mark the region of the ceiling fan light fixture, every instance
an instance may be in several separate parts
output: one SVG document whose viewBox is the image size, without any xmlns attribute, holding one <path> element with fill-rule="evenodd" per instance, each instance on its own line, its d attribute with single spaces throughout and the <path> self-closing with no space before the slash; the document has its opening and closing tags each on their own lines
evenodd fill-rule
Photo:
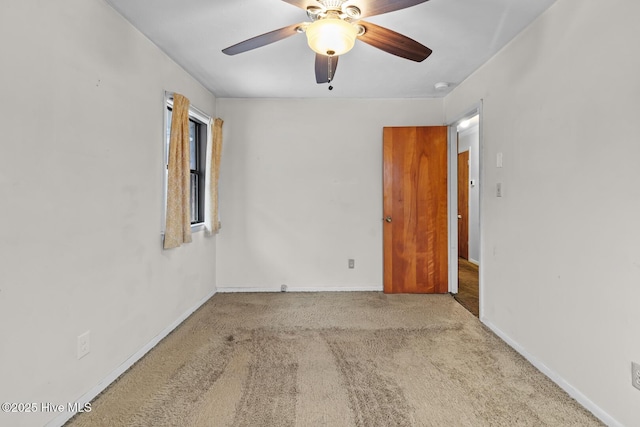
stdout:
<svg viewBox="0 0 640 427">
<path fill-rule="evenodd" d="M 310 24 L 306 29 L 307 41 L 310 48 L 314 51 L 319 54 L 328 56 L 341 55 L 347 52 L 353 48 L 358 31 L 355 26 L 337 17 L 331 16 L 327 16 L 326 18 L 318 20 Z"/>
</svg>

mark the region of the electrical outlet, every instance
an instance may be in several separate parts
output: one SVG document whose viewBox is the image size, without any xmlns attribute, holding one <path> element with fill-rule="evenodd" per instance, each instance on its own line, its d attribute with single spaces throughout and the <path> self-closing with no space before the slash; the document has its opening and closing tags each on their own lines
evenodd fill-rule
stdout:
<svg viewBox="0 0 640 427">
<path fill-rule="evenodd" d="M 498 197 L 502 197 L 502 185 L 501 183 L 497 183 L 496 186 L 496 196 Z"/>
<path fill-rule="evenodd" d="M 283 284 L 282 286 L 281 284 L 281 292 L 286 292 L 287 290 L 287 285 Z"/>
<path fill-rule="evenodd" d="M 86 332 L 82 334 L 77 337 L 77 358 L 80 359 L 86 355 L 90 352 L 90 331 L 86 331 Z"/>
<path fill-rule="evenodd" d="M 640 364 L 632 362 L 632 385 L 636 388 L 640 390 Z"/>
<path fill-rule="evenodd" d="M 354 269 L 355 267 L 355 260 L 353 259 L 349 259 L 348 262 L 348 268 L 350 269 Z"/>
</svg>

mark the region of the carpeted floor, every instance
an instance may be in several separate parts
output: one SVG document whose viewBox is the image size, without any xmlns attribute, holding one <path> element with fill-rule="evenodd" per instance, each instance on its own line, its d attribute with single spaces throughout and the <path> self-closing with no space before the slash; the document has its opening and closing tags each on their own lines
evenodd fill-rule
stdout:
<svg viewBox="0 0 640 427">
<path fill-rule="evenodd" d="M 346 293 L 217 294 L 95 400 L 91 412 L 78 415 L 68 423 L 68 427 L 97 426 L 483 426 L 598 426 L 602 424 L 542 374 L 487 329 L 449 295 L 388 295 L 374 292 Z"/>
</svg>

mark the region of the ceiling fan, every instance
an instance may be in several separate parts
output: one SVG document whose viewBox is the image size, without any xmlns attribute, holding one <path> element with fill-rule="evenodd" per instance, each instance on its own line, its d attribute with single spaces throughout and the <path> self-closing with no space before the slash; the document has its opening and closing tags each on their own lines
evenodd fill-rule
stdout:
<svg viewBox="0 0 640 427">
<path fill-rule="evenodd" d="M 226 55 L 234 55 L 261 47 L 300 33 L 306 33 L 308 45 L 316 53 L 315 64 L 316 83 L 330 83 L 335 75 L 339 56 L 349 51 L 354 45 L 356 39 L 394 55 L 414 61 L 421 62 L 433 52 L 429 48 L 408 37 L 383 27 L 362 20 L 360 19 L 403 9 L 423 3 L 429 0 L 282 0 L 306 11 L 307 15 L 311 21 L 291 25 L 249 39 L 222 50 Z"/>
</svg>

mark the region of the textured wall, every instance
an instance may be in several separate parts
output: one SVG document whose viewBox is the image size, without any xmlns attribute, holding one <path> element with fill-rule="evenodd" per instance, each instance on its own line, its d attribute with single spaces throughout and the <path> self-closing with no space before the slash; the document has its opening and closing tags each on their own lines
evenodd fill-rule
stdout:
<svg viewBox="0 0 640 427">
<path fill-rule="evenodd" d="M 454 117 L 483 98 L 484 188 L 482 200 L 482 264 L 484 319 L 528 354 L 610 424 L 640 425 L 640 391 L 631 387 L 630 361 L 640 361 L 640 310 L 640 229 L 636 223 L 640 208 L 640 189 L 636 181 L 640 148 L 636 135 L 638 104 L 640 97 L 640 57 L 634 54 L 640 33 L 636 20 L 640 13 L 640 3 L 632 0 L 616 0 L 608 2 L 561 0 L 444 100 L 446 118 Z M 495 197 L 495 184 L 502 182 L 504 198 Z M 504 168 L 496 168 L 496 154 L 503 152 Z"/>
<path fill-rule="evenodd" d="M 0 120 L 1 124 L 0 187 L 2 218 L 0 222 L 0 392 L 1 401 L 66 403 L 77 400 L 215 289 L 215 240 L 197 233 L 192 245 L 163 253 L 160 238 L 163 189 L 163 90 L 183 92 L 198 107 L 213 114 L 216 99 L 101 0 L 69 0 L 50 2 L 27 0 L 0 5 L 0 50 L 2 54 Z M 0 425 L 40 426 L 57 414 L 51 412 L 26 415 L 0 413 Z M 76 337 L 90 329 L 91 352 L 79 361 L 76 356 Z"/>
<path fill-rule="evenodd" d="M 217 284 L 220 290 L 236 289 L 279 290 L 284 283 L 292 290 L 318 290 L 382 289 L 382 130 L 384 126 L 442 125 L 442 100 L 260 100 L 218 99 L 218 113 L 225 121 L 225 143 L 221 173 L 221 210 L 222 232 L 219 237 Z M 348 269 L 348 258 L 355 258 L 355 270 Z"/>
</svg>

